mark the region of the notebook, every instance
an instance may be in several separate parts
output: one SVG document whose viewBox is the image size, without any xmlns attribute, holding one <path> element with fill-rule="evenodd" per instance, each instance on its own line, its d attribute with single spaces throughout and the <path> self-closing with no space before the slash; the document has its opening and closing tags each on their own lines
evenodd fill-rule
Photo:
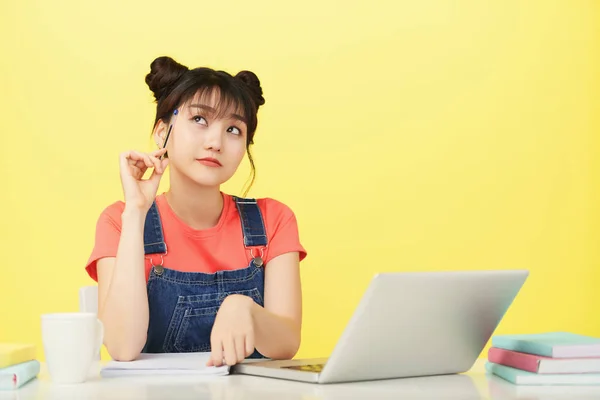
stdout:
<svg viewBox="0 0 600 400">
<path fill-rule="evenodd" d="M 14 365 L 24 362 L 36 359 L 36 349 L 35 345 L 26 343 L 0 343 L 0 368 L 3 368 Z"/>
<path fill-rule="evenodd" d="M 567 332 L 548 332 L 546 333 L 511 335 L 497 335 L 492 338 L 492 347 L 555 358 L 599 357 L 600 357 L 600 338 L 593 337 Z"/>
<path fill-rule="evenodd" d="M 35 378 L 36 378 L 40 370 L 40 363 L 36 360 L 31 360 L 0 369 L 0 390 L 14 390 L 19 388 Z"/>
<path fill-rule="evenodd" d="M 221 376 L 229 374 L 230 367 L 226 365 L 218 367 L 207 367 L 206 364 L 210 357 L 210 352 L 196 352 L 192 353 L 142 353 L 136 360 L 127 362 L 123 361 L 110 361 L 102 368 L 100 374 L 104 377 L 108 377 L 134 375 L 152 375 L 187 374 Z"/>
<path fill-rule="evenodd" d="M 485 365 L 486 371 L 514 384 L 519 385 L 600 385 L 600 374 L 537 374 L 532 372 L 521 370 L 503 365 L 493 363 L 488 361 Z"/>
</svg>

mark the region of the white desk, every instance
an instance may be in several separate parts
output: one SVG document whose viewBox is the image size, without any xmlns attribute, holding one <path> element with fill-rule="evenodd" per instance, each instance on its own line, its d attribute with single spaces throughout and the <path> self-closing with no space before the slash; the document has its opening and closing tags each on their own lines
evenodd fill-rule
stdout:
<svg viewBox="0 0 600 400">
<path fill-rule="evenodd" d="M 369 399 L 459 399 L 463 400 L 476 399 L 600 399 L 600 386 L 586 387 L 551 386 L 530 387 L 513 385 L 497 377 L 486 375 L 483 368 L 484 360 L 480 358 L 469 373 L 457 375 L 400 379 L 338 384 L 320 385 L 258 377 L 236 375 L 213 377 L 189 376 L 167 376 L 102 378 L 98 377 L 85 383 L 76 385 L 55 385 L 51 383 L 44 366 L 37 380 L 31 382 L 17 391 L 7 392 L 0 391 L 0 400 L 90 399 L 144 400 L 157 399 L 198 400 L 202 399 L 221 400 L 266 400 Z"/>
</svg>

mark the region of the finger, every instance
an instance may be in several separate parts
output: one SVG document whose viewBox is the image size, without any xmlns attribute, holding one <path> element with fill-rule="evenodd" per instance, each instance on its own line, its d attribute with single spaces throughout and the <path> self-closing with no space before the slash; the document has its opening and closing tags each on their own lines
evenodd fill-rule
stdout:
<svg viewBox="0 0 600 400">
<path fill-rule="evenodd" d="M 143 160 L 144 156 L 143 153 L 131 150 L 132 151 L 129 151 L 125 152 L 125 156 L 130 163 L 135 163 L 138 161 Z"/>
<path fill-rule="evenodd" d="M 162 149 L 158 150 L 151 153 L 151 156 L 156 158 L 163 169 L 164 171 L 164 168 L 161 163 L 166 158 L 164 157 L 167 151 L 166 147 Z"/>
<path fill-rule="evenodd" d="M 223 363 L 223 357 L 222 344 L 220 340 L 219 340 L 215 337 L 216 338 L 211 338 L 211 358 L 213 365 L 218 367 L 222 365 Z"/>
<path fill-rule="evenodd" d="M 246 356 L 245 351 L 246 347 L 246 343 L 245 336 L 239 335 L 235 340 L 235 341 L 236 363 L 241 362 L 245 359 Z"/>
<path fill-rule="evenodd" d="M 130 160 L 130 164 L 133 164 L 139 166 L 144 165 L 149 168 L 153 166 L 153 164 L 151 160 L 149 155 L 144 153 L 134 151 L 130 151 L 128 155 L 128 159 Z"/>
<path fill-rule="evenodd" d="M 246 357 L 250 356 L 254 351 L 255 350 L 254 339 L 254 333 L 255 332 L 251 331 L 246 335 L 245 340 L 245 348 L 246 354 L 245 352 Z"/>
<path fill-rule="evenodd" d="M 206 364 L 207 367 L 215 366 L 214 365 L 212 358 L 209 358 Z"/>
<path fill-rule="evenodd" d="M 160 171 L 161 173 L 164 172 L 164 168 L 161 162 L 162 161 L 160 158 L 166 151 L 165 147 L 162 149 L 156 150 L 150 153 L 149 154 L 151 160 L 152 160 L 154 167 Z"/>
<path fill-rule="evenodd" d="M 128 157 L 128 153 L 126 152 L 124 152 L 119 155 L 119 163 L 121 171 L 127 171 L 129 167 Z"/>
<path fill-rule="evenodd" d="M 148 168 L 153 167 L 154 165 L 152 161 L 150 156 L 146 154 L 143 154 L 143 161 Z"/>
<path fill-rule="evenodd" d="M 144 166 L 141 167 L 143 168 L 140 168 L 134 165 L 130 167 L 130 172 L 131 176 L 138 180 L 142 179 L 143 176 L 147 168 Z"/>
<path fill-rule="evenodd" d="M 235 341 L 232 335 L 229 335 L 223 342 L 224 357 L 225 359 L 226 364 L 231 366 L 232 365 L 236 364 L 237 359 L 235 347 Z"/>
<path fill-rule="evenodd" d="M 152 173 L 149 179 L 148 180 L 154 183 L 152 185 L 155 190 L 158 190 L 158 186 L 159 186 L 162 175 L 163 175 L 164 169 L 162 170 L 155 168 Z"/>
<path fill-rule="evenodd" d="M 167 149 L 166 148 L 163 148 L 156 150 L 149 154 L 155 157 L 159 157 L 166 153 Z"/>
<path fill-rule="evenodd" d="M 132 173 L 136 173 L 137 171 L 135 170 L 140 170 L 142 177 L 148 168 L 148 167 L 146 163 L 143 158 L 134 155 L 132 156 L 128 156 L 127 159 L 128 164 L 131 168 Z"/>
<path fill-rule="evenodd" d="M 132 176 L 137 179 L 142 176 L 146 170 L 145 163 L 138 164 L 138 161 L 133 161 L 131 157 L 131 152 L 125 152 L 120 154 L 120 168 L 123 174 L 128 176 Z"/>
<path fill-rule="evenodd" d="M 139 161 L 135 161 L 135 163 L 131 166 L 141 171 L 142 175 L 143 175 L 148 168 L 146 164 L 143 160 L 137 160 Z"/>
<path fill-rule="evenodd" d="M 148 167 L 147 162 L 143 159 L 145 158 L 144 154 L 138 152 L 132 151 L 127 151 L 120 154 L 120 168 L 123 176 L 131 176 L 135 179 L 141 179 L 145 173 Z M 150 163 L 150 167 L 154 164 Z"/>
<path fill-rule="evenodd" d="M 149 158 L 152 163 L 153 168 L 154 166 L 155 171 L 158 171 L 161 175 L 163 171 L 161 167 L 161 161 L 157 158 L 153 156 L 150 156 Z"/>
<path fill-rule="evenodd" d="M 138 153 L 134 151 L 129 151 L 122 153 L 122 157 L 129 166 L 133 166 L 144 165 L 146 164 L 143 162 L 143 157 Z"/>
</svg>

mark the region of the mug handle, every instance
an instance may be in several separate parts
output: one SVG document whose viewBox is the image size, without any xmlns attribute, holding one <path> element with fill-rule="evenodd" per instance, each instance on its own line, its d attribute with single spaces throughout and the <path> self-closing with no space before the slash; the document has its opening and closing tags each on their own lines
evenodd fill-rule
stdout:
<svg viewBox="0 0 600 400">
<path fill-rule="evenodd" d="M 94 352 L 94 357 L 99 354 L 103 343 L 104 335 L 104 328 L 102 322 L 98 319 L 96 320 L 97 326 L 97 341 Z"/>
</svg>

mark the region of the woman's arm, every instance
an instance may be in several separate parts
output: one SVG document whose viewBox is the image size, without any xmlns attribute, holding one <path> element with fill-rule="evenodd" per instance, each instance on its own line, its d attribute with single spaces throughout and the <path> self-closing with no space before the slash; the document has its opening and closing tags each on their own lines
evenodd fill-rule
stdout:
<svg viewBox="0 0 600 400">
<path fill-rule="evenodd" d="M 294 357 L 300 347 L 301 337 L 302 309 L 302 299 L 299 266 L 299 256 L 297 252 L 283 254 L 270 260 L 265 270 L 264 308 L 255 303 L 252 311 L 255 339 L 255 346 L 258 351 L 265 356 L 272 359 L 290 359 Z"/>
<path fill-rule="evenodd" d="M 130 210 L 126 208 L 121 216 L 122 224 L 120 239 L 116 257 L 104 258 L 100 259 L 97 264 L 98 282 L 98 316 L 104 326 L 104 343 L 112 358 L 119 361 L 129 361 L 135 359 L 141 352 L 146 340 L 149 317 L 149 309 L 147 296 L 144 260 L 143 231 L 145 219 L 144 213 L 138 210 Z"/>
<path fill-rule="evenodd" d="M 276 257 L 269 262 L 265 270 L 264 308 L 259 305 L 250 297 L 242 295 L 230 295 L 223 302 L 218 312 L 211 334 L 211 357 L 206 364 L 210 366 L 232 365 L 242 361 L 256 349 L 265 356 L 272 359 L 290 359 L 294 357 L 300 345 L 302 309 L 302 304 L 298 252 L 290 252 Z"/>
</svg>

